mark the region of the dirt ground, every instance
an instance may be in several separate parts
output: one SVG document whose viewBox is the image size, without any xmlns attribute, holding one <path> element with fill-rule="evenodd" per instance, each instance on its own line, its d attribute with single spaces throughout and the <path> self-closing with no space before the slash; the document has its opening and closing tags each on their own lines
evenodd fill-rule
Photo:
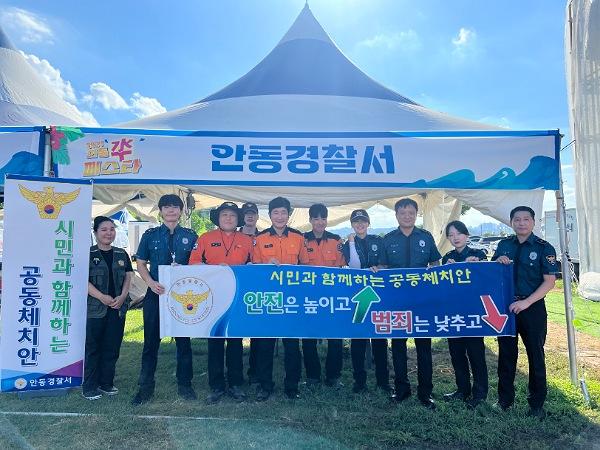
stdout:
<svg viewBox="0 0 600 450">
<path fill-rule="evenodd" d="M 594 337 L 580 332 L 576 332 L 576 341 L 579 367 L 587 367 L 596 370 L 600 370 L 600 339 Z M 545 347 L 547 352 L 556 351 L 568 356 L 567 339 L 566 327 L 548 321 L 548 333 Z"/>
</svg>

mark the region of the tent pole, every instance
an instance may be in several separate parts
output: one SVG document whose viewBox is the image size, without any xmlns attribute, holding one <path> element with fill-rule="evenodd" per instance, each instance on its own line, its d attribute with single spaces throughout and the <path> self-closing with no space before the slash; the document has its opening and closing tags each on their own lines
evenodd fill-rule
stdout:
<svg viewBox="0 0 600 450">
<path fill-rule="evenodd" d="M 573 322 L 574 318 L 574 312 L 572 298 L 572 292 L 570 266 L 568 258 L 566 219 L 566 211 L 564 198 L 562 170 L 560 172 L 560 181 L 559 190 L 555 192 L 557 203 L 557 211 L 558 225 L 561 259 L 561 267 L 563 282 L 566 322 L 569 360 L 570 376 L 571 381 L 575 386 L 578 382 L 575 333 Z"/>
<path fill-rule="evenodd" d="M 43 135 L 44 141 L 44 162 L 43 173 L 44 177 L 50 177 L 51 175 L 52 168 L 51 164 L 52 156 L 50 141 L 51 143 L 49 128 L 44 127 L 44 131 Z"/>
</svg>

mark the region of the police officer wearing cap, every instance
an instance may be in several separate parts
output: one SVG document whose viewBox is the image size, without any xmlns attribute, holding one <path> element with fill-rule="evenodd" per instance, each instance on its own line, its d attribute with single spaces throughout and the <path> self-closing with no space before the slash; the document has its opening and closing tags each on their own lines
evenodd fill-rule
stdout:
<svg viewBox="0 0 600 450">
<path fill-rule="evenodd" d="M 391 268 L 421 268 L 438 265 L 441 256 L 436 246 L 432 235 L 428 231 L 415 227 L 418 209 L 418 204 L 413 200 L 406 197 L 397 201 L 395 205 L 396 217 L 400 227 L 384 236 L 383 245 L 384 250 L 381 255 L 381 266 Z M 417 355 L 418 399 L 423 406 L 430 409 L 435 409 L 435 404 L 431 396 L 433 388 L 432 379 L 433 368 L 432 363 L 431 338 L 414 338 Z M 392 339 L 392 352 L 395 377 L 395 392 L 391 398 L 398 402 L 402 402 L 411 396 L 411 387 L 408 379 L 407 356 L 407 338 Z"/>
<path fill-rule="evenodd" d="M 165 288 L 158 280 L 158 265 L 179 265 L 188 264 L 191 252 L 195 245 L 198 236 L 193 230 L 179 226 L 179 222 L 183 209 L 183 202 L 177 195 L 169 194 L 161 197 L 158 204 L 159 210 L 163 223 L 158 227 L 147 230 L 142 237 L 136 253 L 137 267 L 139 274 L 148 286 L 143 305 L 144 341 L 141 370 L 138 383 L 140 388 L 131 402 L 136 406 L 150 401 L 154 394 L 155 384 L 154 374 L 156 370 L 158 353 L 160 343 L 159 324 L 159 296 L 165 292 Z M 190 337 L 176 337 L 177 357 L 177 369 L 176 374 L 179 396 L 186 400 L 193 400 L 197 398 L 191 384 L 192 376 L 192 353 Z M 151 263 L 148 271 L 147 263 Z"/>
<path fill-rule="evenodd" d="M 200 236 L 190 258 L 190 264 L 229 265 L 243 265 L 252 261 L 253 247 L 253 242 L 252 238 L 236 230 L 241 222 L 241 211 L 234 202 L 225 202 L 217 208 L 210 211 L 210 219 L 218 228 Z M 243 379 L 243 344 L 241 338 L 222 338 L 214 337 L 208 339 L 208 376 L 211 392 L 207 398 L 208 403 L 217 403 L 226 392 L 235 400 L 239 402 L 244 401 L 246 396 L 242 389 Z M 228 388 L 226 391 L 226 384 L 224 366 L 224 358 L 227 366 L 227 380 Z M 215 301 L 220 301 L 217 297 Z M 227 347 L 225 352 L 225 343 Z"/>
<path fill-rule="evenodd" d="M 251 202 L 247 202 L 242 205 L 241 209 L 243 220 L 243 225 L 237 230 L 247 235 L 252 237 L 254 243 L 254 237 L 258 235 L 259 231 L 256 225 L 259 216 L 258 213 L 258 208 L 256 204 Z M 256 339 L 250 339 L 250 348 L 248 366 L 248 378 L 249 384 L 254 384 L 258 382 L 256 374 L 256 361 L 257 343 Z"/>
<path fill-rule="evenodd" d="M 380 256 L 383 249 L 382 237 L 368 234 L 368 228 L 370 224 L 370 219 L 366 210 L 362 209 L 352 211 L 350 220 L 354 233 L 350 234 L 342 250 L 349 267 L 366 269 L 376 267 L 380 264 Z M 354 381 L 353 392 L 359 393 L 367 390 L 366 382 L 367 374 L 365 368 L 365 358 L 368 339 L 351 339 L 351 353 Z M 375 367 L 377 386 L 385 392 L 390 392 L 387 350 L 387 339 L 370 339 Z"/>
<path fill-rule="evenodd" d="M 516 315 L 517 333 L 521 336 L 527 352 L 529 367 L 528 401 L 530 408 L 528 415 L 542 419 L 546 416 L 543 407 L 547 393 L 547 386 L 544 347 L 547 331 L 547 314 L 544 301 L 545 295 L 555 286 L 556 274 L 560 271 L 556 262 L 556 252 L 552 245 L 533 234 L 535 223 L 535 212 L 527 206 L 518 206 L 511 211 L 510 216 L 511 226 L 516 234 L 500 241 L 492 259 L 503 264 L 514 264 L 513 268 L 515 301 L 509 305 L 509 310 Z M 497 407 L 506 411 L 513 405 L 515 397 L 514 383 L 518 354 L 518 337 L 504 336 L 498 338 L 499 351 L 498 360 L 498 400 Z"/>
</svg>

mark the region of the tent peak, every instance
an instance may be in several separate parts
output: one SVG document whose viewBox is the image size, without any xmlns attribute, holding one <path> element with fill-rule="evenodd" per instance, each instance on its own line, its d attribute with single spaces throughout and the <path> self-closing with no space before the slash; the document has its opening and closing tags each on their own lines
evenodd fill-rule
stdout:
<svg viewBox="0 0 600 450">
<path fill-rule="evenodd" d="M 310 39 L 322 41 L 332 45 L 335 45 L 332 40 L 315 17 L 310 9 L 307 1 L 305 5 L 290 28 L 280 41 L 278 45 L 298 39 Z"/>
<path fill-rule="evenodd" d="M 0 27 L 0 48 L 5 48 L 11 50 L 16 50 L 16 47 L 14 47 L 7 35 L 5 33 L 1 26 Z"/>
</svg>

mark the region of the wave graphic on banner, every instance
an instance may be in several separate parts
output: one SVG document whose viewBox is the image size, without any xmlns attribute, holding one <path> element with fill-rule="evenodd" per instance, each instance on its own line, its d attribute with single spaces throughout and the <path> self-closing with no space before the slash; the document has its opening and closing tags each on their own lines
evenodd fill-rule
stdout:
<svg viewBox="0 0 600 450">
<path fill-rule="evenodd" d="M 14 154 L 6 165 L 0 168 L 0 180 L 3 182 L 5 175 L 10 174 L 14 174 L 36 176 L 41 176 L 43 173 L 43 158 L 40 156 L 30 152 L 25 151 L 21 151 Z"/>
<path fill-rule="evenodd" d="M 536 156 L 531 159 L 527 168 L 518 175 L 510 168 L 503 168 L 490 177 L 482 181 L 476 181 L 474 172 L 467 169 L 460 170 L 428 182 L 423 180 L 408 184 L 406 187 L 460 189 L 521 189 L 544 188 L 550 190 L 555 190 L 559 188 L 557 175 L 558 171 L 558 163 L 555 159 L 544 156 Z"/>
</svg>

